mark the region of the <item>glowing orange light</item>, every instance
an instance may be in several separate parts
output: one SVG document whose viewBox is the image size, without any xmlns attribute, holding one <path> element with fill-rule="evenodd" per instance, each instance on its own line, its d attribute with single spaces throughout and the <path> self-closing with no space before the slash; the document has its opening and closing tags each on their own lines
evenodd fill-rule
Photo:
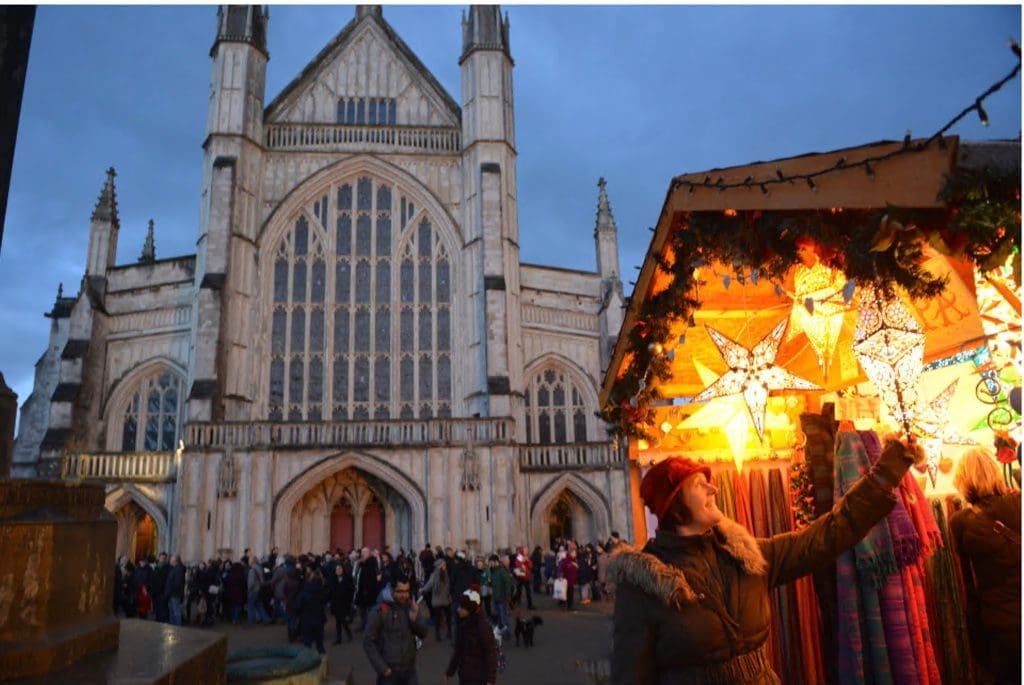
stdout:
<svg viewBox="0 0 1024 685">
<path fill-rule="evenodd" d="M 724 213 L 725 216 L 729 217 L 733 217 L 737 216 L 737 211 L 734 209 L 725 209 L 723 213 Z"/>
</svg>

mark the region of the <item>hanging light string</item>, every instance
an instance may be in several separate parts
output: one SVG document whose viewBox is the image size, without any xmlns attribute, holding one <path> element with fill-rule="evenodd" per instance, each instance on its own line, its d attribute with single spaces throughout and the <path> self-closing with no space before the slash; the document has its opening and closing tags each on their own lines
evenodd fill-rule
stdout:
<svg viewBox="0 0 1024 685">
<path fill-rule="evenodd" d="M 1008 74 L 991 86 L 941 128 L 925 141 L 912 144 L 910 131 L 908 130 L 904 138 L 902 147 L 885 154 L 873 156 L 848 164 L 845 156 L 840 157 L 833 165 L 814 172 L 799 174 L 787 175 L 777 166 L 775 170 L 775 176 L 761 179 L 748 176 L 742 181 L 726 183 L 721 175 L 713 182 L 711 175 L 706 175 L 703 181 L 692 181 L 677 177 L 671 182 L 670 193 L 682 186 L 687 186 L 689 194 L 699 188 L 715 189 L 722 191 L 733 188 L 759 188 L 763 194 L 768 195 L 768 186 L 804 180 L 812 191 L 817 190 L 814 179 L 841 170 L 858 167 L 862 167 L 868 176 L 874 176 L 874 165 L 905 154 L 921 151 L 929 147 L 933 142 L 937 142 L 940 149 L 945 149 L 946 145 L 944 135 L 961 120 L 972 112 L 976 112 L 982 125 L 989 126 L 989 117 L 983 105 L 984 100 L 999 90 L 1018 75 L 1021 69 L 1021 48 L 1015 41 L 1011 40 L 1010 46 L 1017 59 L 1017 64 Z"/>
</svg>

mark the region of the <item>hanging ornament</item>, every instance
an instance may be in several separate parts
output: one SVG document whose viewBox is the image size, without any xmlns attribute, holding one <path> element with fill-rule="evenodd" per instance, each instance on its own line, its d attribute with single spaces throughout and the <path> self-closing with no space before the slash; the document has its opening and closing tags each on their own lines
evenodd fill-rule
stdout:
<svg viewBox="0 0 1024 685">
<path fill-rule="evenodd" d="M 709 326 L 705 327 L 729 369 L 711 385 L 694 397 L 694 401 L 705 402 L 714 398 L 735 395 L 742 395 L 759 438 L 763 443 L 766 408 L 769 391 L 778 390 L 819 390 L 819 386 L 810 381 L 796 376 L 784 368 L 775 365 L 775 359 L 787 325 L 785 318 L 777 324 L 769 334 L 750 349 L 745 347 Z"/>
<path fill-rule="evenodd" d="M 898 297 L 886 298 L 877 288 L 869 287 L 861 291 L 853 348 L 859 362 L 897 422 L 903 425 L 905 432 L 909 435 L 911 426 L 918 413 L 918 389 L 923 366 L 925 337 L 919 324 L 911 312 Z"/>
<path fill-rule="evenodd" d="M 926 436 L 940 439 L 943 444 L 964 445 L 978 445 L 976 441 L 964 435 L 951 419 L 949 415 L 951 400 L 957 388 L 958 380 L 954 380 L 931 401 L 926 408 L 919 412 L 916 425 Z"/>
<path fill-rule="evenodd" d="M 810 238 L 805 237 L 797 240 L 797 254 L 800 261 L 794 272 L 794 292 L 790 294 L 793 302 L 786 339 L 789 340 L 804 332 L 816 354 L 818 363 L 826 377 L 842 330 L 844 316 L 849 300 L 846 296 L 847 283 L 841 271 L 829 267 L 820 260 L 820 247 Z"/>
</svg>

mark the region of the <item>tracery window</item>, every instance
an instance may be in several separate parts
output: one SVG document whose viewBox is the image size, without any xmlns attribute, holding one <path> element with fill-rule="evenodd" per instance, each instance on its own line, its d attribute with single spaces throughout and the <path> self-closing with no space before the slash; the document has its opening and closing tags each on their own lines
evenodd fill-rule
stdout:
<svg viewBox="0 0 1024 685">
<path fill-rule="evenodd" d="M 143 380 L 137 387 L 127 405 L 123 416 L 121 450 L 125 452 L 150 451 L 170 451 L 176 448 L 182 420 L 182 379 L 171 372 L 166 371 Z"/>
<path fill-rule="evenodd" d="M 526 443 L 545 444 L 562 444 L 570 442 L 587 442 L 587 409 L 583 400 L 583 396 L 567 373 L 553 368 L 545 368 L 536 373 L 528 386 L 525 399 L 526 423 Z"/>
<path fill-rule="evenodd" d="M 356 420 L 451 416 L 451 263 L 448 251 L 429 215 L 385 181 L 364 175 L 335 185 L 300 212 L 278 244 L 273 267 L 273 301 L 270 326 L 269 415 L 270 420 Z"/>
</svg>

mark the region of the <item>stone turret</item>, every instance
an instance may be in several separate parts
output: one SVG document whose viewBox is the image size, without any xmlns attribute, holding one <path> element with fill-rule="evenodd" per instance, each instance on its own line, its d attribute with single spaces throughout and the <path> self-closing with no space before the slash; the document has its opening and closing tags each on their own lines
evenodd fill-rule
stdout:
<svg viewBox="0 0 1024 685">
<path fill-rule="evenodd" d="M 250 311 L 252 294 L 258 291 L 255 272 L 242 266 L 232 269 L 231 264 L 251 264 L 255 259 L 262 177 L 264 97 L 266 77 L 268 12 L 256 6 L 221 6 L 217 15 L 217 37 L 211 52 L 212 63 L 206 139 L 204 143 L 203 192 L 197 249 L 193 306 L 193 338 L 190 347 L 188 412 L 191 420 L 246 419 L 254 397 L 252 343 L 256 336 L 254 320 L 239 313 Z M 242 325 L 226 328 L 223 323 L 234 313 Z"/>
<path fill-rule="evenodd" d="M 107 171 L 107 177 L 91 217 L 88 250 L 85 275 L 88 285 L 101 296 L 105 291 L 106 276 L 107 270 L 115 265 L 119 224 L 115 184 L 116 170 L 111 166 Z"/>
<path fill-rule="evenodd" d="M 481 264 L 483 273 L 470 294 L 474 333 L 469 344 L 474 353 L 470 379 L 471 390 L 468 411 L 483 416 L 518 415 L 517 403 L 521 401 L 522 340 L 508 333 L 520 330 L 520 288 L 518 267 L 519 261 L 515 140 L 512 77 L 513 62 L 509 50 L 509 25 L 497 6 L 473 6 L 462 17 L 463 51 L 460 59 L 462 119 L 463 224 L 467 239 L 470 263 Z"/>
</svg>

